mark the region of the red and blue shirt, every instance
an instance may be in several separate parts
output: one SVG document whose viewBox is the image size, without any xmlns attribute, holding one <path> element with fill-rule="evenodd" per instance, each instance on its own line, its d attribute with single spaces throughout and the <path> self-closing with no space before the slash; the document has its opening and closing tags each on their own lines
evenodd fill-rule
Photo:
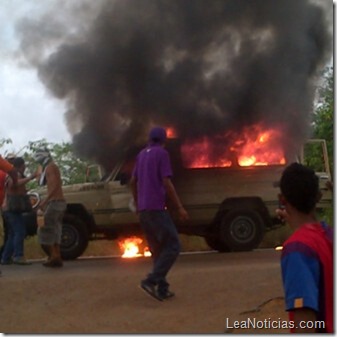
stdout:
<svg viewBox="0 0 337 337">
<path fill-rule="evenodd" d="M 324 223 L 314 223 L 302 226 L 284 243 L 281 260 L 282 275 L 285 294 L 286 310 L 290 312 L 290 320 L 292 320 L 292 310 L 300 308 L 309 308 L 313 310 L 317 313 L 317 321 L 325 321 L 325 328 L 323 332 L 333 332 L 333 238 L 332 229 Z"/>
</svg>

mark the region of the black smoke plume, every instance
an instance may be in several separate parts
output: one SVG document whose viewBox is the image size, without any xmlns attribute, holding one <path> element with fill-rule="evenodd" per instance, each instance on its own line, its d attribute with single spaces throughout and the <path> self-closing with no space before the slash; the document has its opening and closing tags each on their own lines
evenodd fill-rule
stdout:
<svg viewBox="0 0 337 337">
<path fill-rule="evenodd" d="M 41 80 L 56 97 L 66 100 L 68 108 L 66 119 L 69 126 L 77 124 L 77 130 L 73 137 L 73 143 L 78 155 L 93 159 L 107 167 L 121 158 L 133 145 L 146 142 L 146 135 L 151 125 L 173 126 L 180 138 L 186 140 L 196 139 L 205 135 L 215 136 L 233 130 L 239 133 L 244 128 L 261 122 L 267 127 L 277 127 L 283 131 L 285 151 L 296 151 L 309 135 L 315 90 L 315 80 L 330 55 L 331 41 L 323 9 L 307 0 L 284 0 L 280 1 L 260 0 L 118 0 L 98 2 L 100 9 L 95 19 L 87 24 L 82 21 L 83 31 L 80 39 L 69 39 L 61 44 L 57 50 L 37 65 Z"/>
</svg>

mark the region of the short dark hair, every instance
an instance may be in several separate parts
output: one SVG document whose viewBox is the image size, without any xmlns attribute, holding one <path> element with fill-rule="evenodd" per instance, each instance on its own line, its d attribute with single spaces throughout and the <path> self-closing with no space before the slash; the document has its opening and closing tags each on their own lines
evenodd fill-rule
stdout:
<svg viewBox="0 0 337 337">
<path fill-rule="evenodd" d="M 16 157 L 14 158 L 12 163 L 15 168 L 18 168 L 25 164 L 25 162 L 23 158 L 21 157 Z"/>
<path fill-rule="evenodd" d="M 308 214 L 314 209 L 316 204 L 319 199 L 320 194 L 319 185 L 319 180 L 315 173 L 315 171 L 310 168 L 298 163 L 292 163 L 285 169 L 283 173 L 281 178 L 280 185 L 281 192 L 287 201 L 295 208 L 299 211 L 303 213 Z"/>
</svg>

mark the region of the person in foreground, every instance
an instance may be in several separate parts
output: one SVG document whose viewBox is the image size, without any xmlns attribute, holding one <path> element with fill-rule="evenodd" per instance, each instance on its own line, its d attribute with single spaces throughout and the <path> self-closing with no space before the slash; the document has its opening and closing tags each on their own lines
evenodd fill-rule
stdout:
<svg viewBox="0 0 337 337">
<path fill-rule="evenodd" d="M 61 175 L 58 167 L 51 157 L 50 152 L 46 149 L 40 149 L 35 152 L 34 157 L 35 161 L 39 163 L 42 167 L 42 173 L 39 180 L 39 185 L 47 185 L 47 194 L 38 207 L 44 212 L 44 225 L 38 228 L 38 236 L 39 242 L 44 248 L 48 255 L 47 261 L 43 263 L 43 266 L 48 267 L 62 267 L 63 263 L 61 255 L 60 247 L 62 232 L 62 219 L 66 208 L 66 204 L 63 193 Z"/>
<path fill-rule="evenodd" d="M 13 159 L 13 165 L 17 171 L 18 179 L 16 185 L 13 184 L 12 178 L 8 175 L 5 186 L 5 196 L 3 205 L 4 215 L 4 219 L 8 226 L 8 237 L 5 244 L 1 260 L 1 264 L 12 264 L 27 265 L 32 264 L 24 259 L 24 241 L 26 234 L 26 228 L 23 214 L 32 211 L 32 207 L 29 199 L 25 185 L 36 177 L 36 172 L 27 178 L 24 173 L 26 168 L 24 159 L 21 157 L 17 157 Z"/>
<path fill-rule="evenodd" d="M 5 196 L 6 184 L 8 174 L 0 169 L 0 208 L 1 216 L 3 231 L 3 243 L 0 249 L 0 260 L 1 260 L 5 245 L 7 241 L 8 237 L 9 227 L 8 222 L 6 218 L 3 213 L 2 207 L 4 200 Z M 13 161 L 16 155 L 11 153 L 7 155 L 6 156 L 5 160 L 15 169 L 13 165 Z M 18 172 L 16 172 L 17 176 Z M 5 164 L 7 165 L 6 161 Z M 13 182 L 13 177 L 12 180 Z"/>
<path fill-rule="evenodd" d="M 332 229 L 326 223 L 317 221 L 315 214 L 315 207 L 321 196 L 319 188 L 319 180 L 314 171 L 309 168 L 297 163 L 293 163 L 284 170 L 280 183 L 281 194 L 279 196 L 281 207 L 276 211 L 279 216 L 289 223 L 294 232 L 283 245 L 281 260 L 282 277 L 285 294 L 285 301 L 286 309 L 289 313 L 289 320 L 294 323 L 291 332 L 302 333 L 324 332 L 333 333 L 333 238 Z"/>
<path fill-rule="evenodd" d="M 0 155 L 0 170 L 5 172 L 11 177 L 14 187 L 17 183 L 18 178 L 17 176 L 17 172 L 13 165 L 7 160 L 5 159 Z"/>
<path fill-rule="evenodd" d="M 169 284 L 165 278 L 176 260 L 180 251 L 180 244 L 178 234 L 176 228 L 166 207 L 166 197 L 169 198 L 182 221 L 186 221 L 189 217 L 181 202 L 171 181 L 172 171 L 169 155 L 164 146 L 166 139 L 166 132 L 164 128 L 159 127 L 155 127 L 149 132 L 149 145 L 138 154 L 130 183 L 137 210 L 139 213 L 140 222 L 149 246 L 153 260 L 153 269 L 144 280 L 142 280 L 140 285 L 141 289 L 151 296 L 160 301 L 173 297 L 174 293 L 169 290 Z"/>
<path fill-rule="evenodd" d="M 6 173 L 12 178 L 13 184 L 14 185 L 18 184 L 17 183 L 18 178 L 17 177 L 17 172 L 13 165 L 8 161 L 5 159 L 0 155 L 0 171 Z M 0 272 L 0 277 L 2 274 L 0 270 Z M 1 201 L 0 208 L 2 204 L 2 202 Z M 3 187 L 4 189 L 4 186 Z M 4 246 L 3 247 L 4 249 Z M 2 250 L 3 252 L 3 249 Z M 1 255 L 2 257 L 2 254 Z"/>
</svg>

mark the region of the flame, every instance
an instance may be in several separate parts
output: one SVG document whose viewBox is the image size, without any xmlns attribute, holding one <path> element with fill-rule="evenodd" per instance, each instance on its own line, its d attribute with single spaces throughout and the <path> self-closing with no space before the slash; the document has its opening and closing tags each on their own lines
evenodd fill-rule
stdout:
<svg viewBox="0 0 337 337">
<path fill-rule="evenodd" d="M 151 256 L 151 254 L 147 246 L 144 248 L 144 252 L 142 255 L 140 252 L 140 246 L 143 241 L 141 238 L 137 237 L 133 237 L 127 238 L 118 242 L 120 248 L 123 252 L 122 258 L 131 258 L 143 256 Z"/>
<path fill-rule="evenodd" d="M 213 160 L 211 159 L 210 154 L 212 151 L 213 145 L 210 139 L 204 136 L 200 141 L 192 142 L 194 143 L 187 142 L 182 145 L 181 149 L 184 166 L 190 168 L 200 168 L 223 167 L 228 167 L 232 165 L 232 162 L 229 160 L 221 158 L 217 158 Z"/>
<path fill-rule="evenodd" d="M 175 129 L 172 127 L 166 127 L 167 138 L 177 138 L 177 134 Z"/>
<path fill-rule="evenodd" d="M 279 251 L 283 250 L 283 246 L 279 246 L 275 247 L 276 252 L 277 251 Z"/>
<path fill-rule="evenodd" d="M 144 256 L 149 257 L 152 255 L 148 247 L 145 247 L 144 250 Z"/>
<path fill-rule="evenodd" d="M 274 164 L 274 165 L 278 164 L 285 165 L 285 160 L 284 155 L 280 140 L 281 139 L 281 135 L 280 131 L 274 129 L 266 130 L 261 130 L 261 127 L 255 126 L 251 132 L 244 133 L 245 140 L 244 145 L 237 148 L 238 156 L 238 162 L 240 166 L 264 166 Z M 254 137 L 256 133 L 258 135 Z"/>
<path fill-rule="evenodd" d="M 244 129 L 240 135 L 230 132 L 225 135 L 212 138 L 204 137 L 194 142 L 188 141 L 181 146 L 181 150 L 184 166 L 189 168 L 229 167 L 236 163 L 240 166 L 255 166 L 278 165 L 283 165 L 286 163 L 282 146 L 282 134 L 280 130 L 274 129 L 265 130 L 261 125 L 258 124 Z"/>
</svg>

